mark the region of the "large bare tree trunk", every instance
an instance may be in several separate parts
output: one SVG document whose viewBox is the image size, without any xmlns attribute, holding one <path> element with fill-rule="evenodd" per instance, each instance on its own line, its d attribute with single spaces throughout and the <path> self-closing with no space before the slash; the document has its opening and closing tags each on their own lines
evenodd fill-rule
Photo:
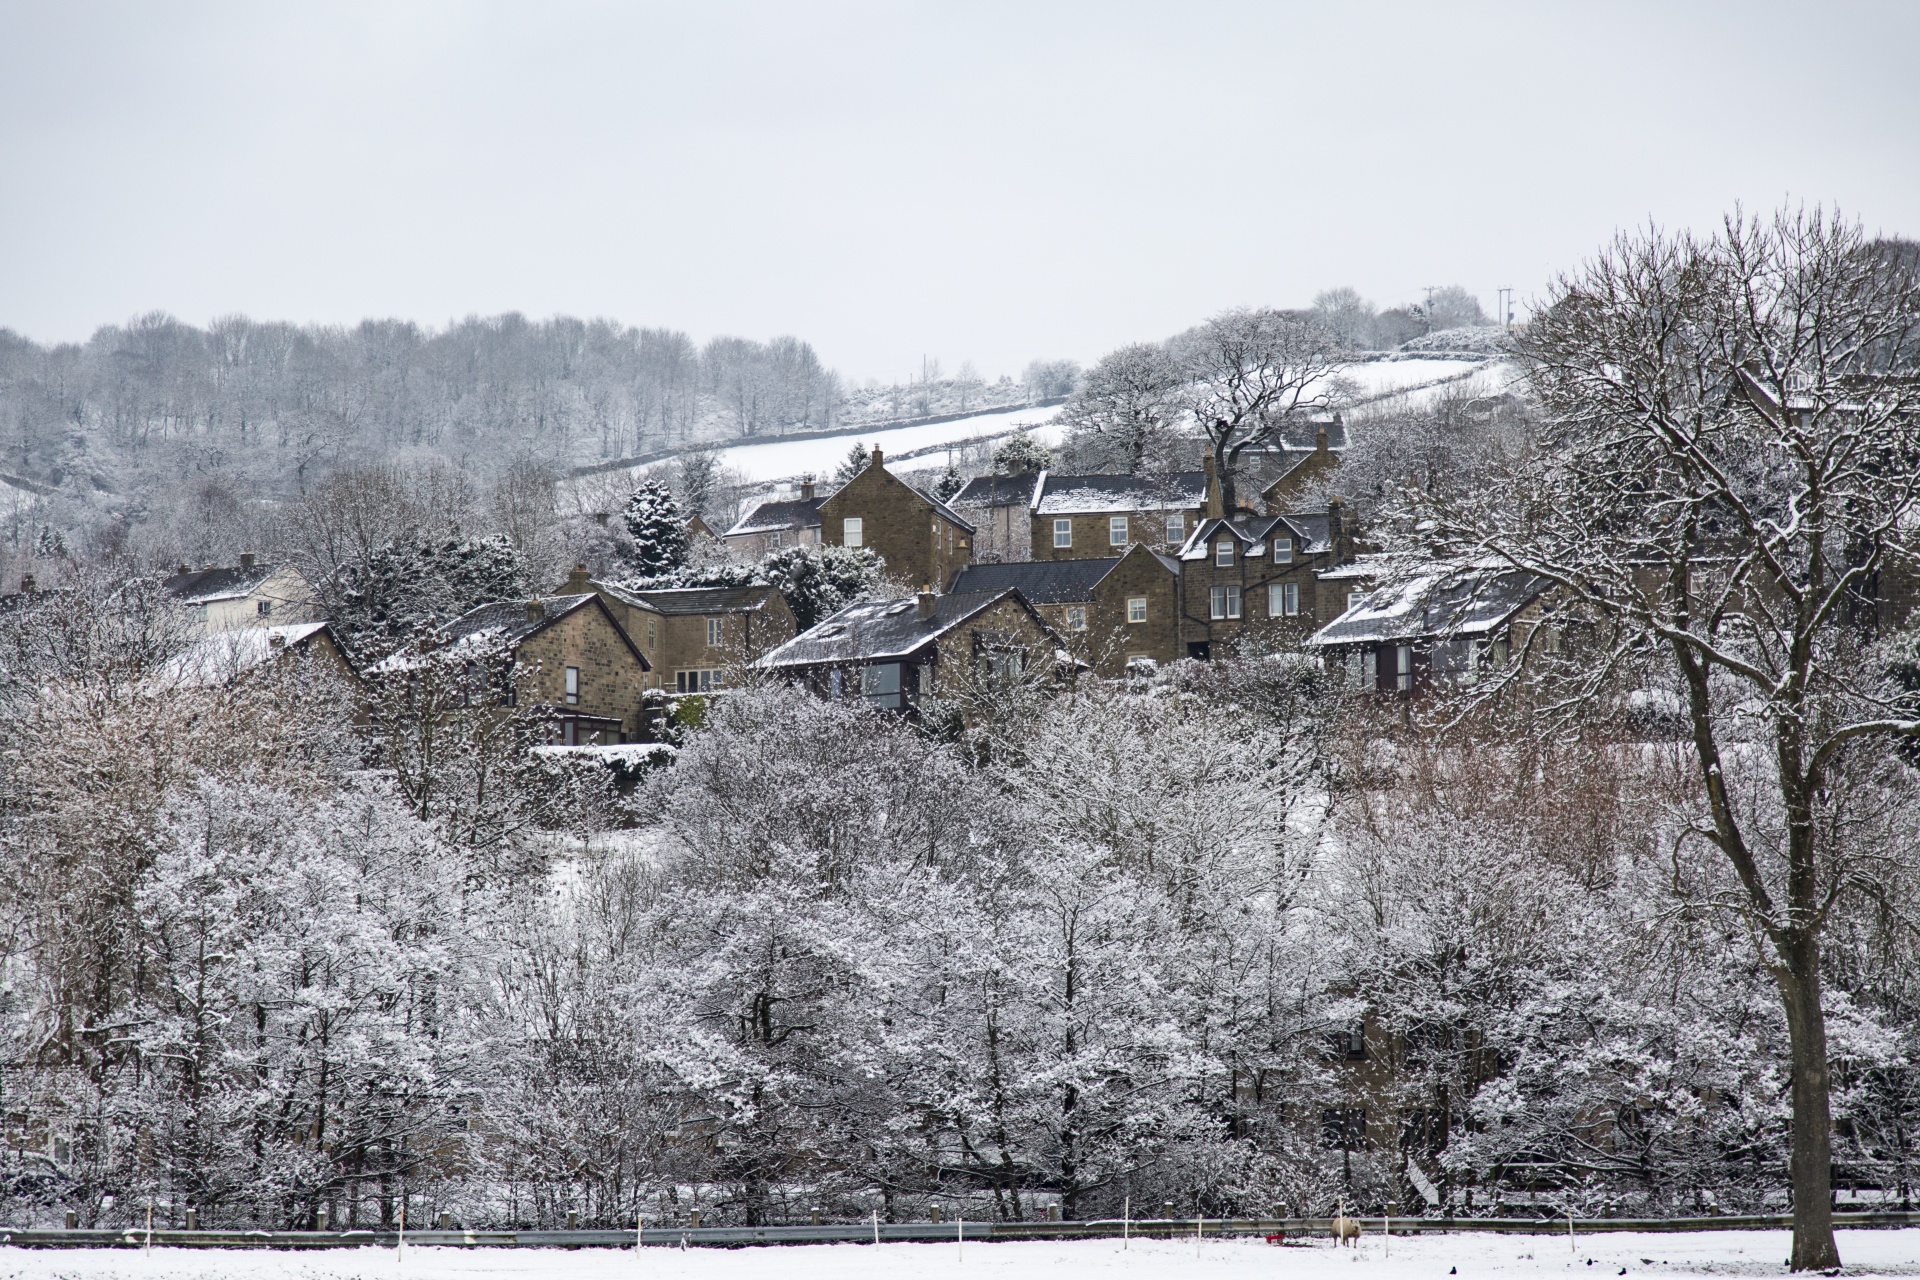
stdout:
<svg viewBox="0 0 1920 1280">
<path fill-rule="evenodd" d="M 1826 1270 L 1841 1266 L 1834 1234 L 1831 1201 L 1831 1128 L 1828 1054 L 1818 966 L 1818 941 L 1807 937 L 1800 940 L 1777 973 L 1788 1019 L 1792 1073 L 1791 1179 L 1793 1195 L 1793 1246 L 1790 1264 L 1793 1271 Z"/>
</svg>

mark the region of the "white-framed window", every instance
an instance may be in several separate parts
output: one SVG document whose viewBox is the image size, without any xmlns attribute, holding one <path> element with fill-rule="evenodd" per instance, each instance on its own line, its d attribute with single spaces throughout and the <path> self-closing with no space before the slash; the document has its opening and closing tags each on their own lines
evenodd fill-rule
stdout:
<svg viewBox="0 0 1920 1280">
<path fill-rule="evenodd" d="M 1119 547 L 1127 546 L 1129 539 L 1129 517 L 1122 515 L 1110 517 L 1109 523 L 1109 540 L 1110 546 Z"/>
<path fill-rule="evenodd" d="M 722 618 L 707 618 L 705 622 L 706 636 L 706 644 L 710 647 L 716 647 L 722 644 L 724 629 Z"/>
<path fill-rule="evenodd" d="M 647 625 L 647 647 L 650 649 L 655 648 L 657 643 L 656 630 L 656 620 L 649 618 Z"/>
<path fill-rule="evenodd" d="M 863 546 L 863 517 L 845 517 L 843 521 L 843 544 L 850 548 L 858 548 Z"/>
<path fill-rule="evenodd" d="M 719 669 L 689 669 L 676 671 L 675 678 L 675 688 L 678 693 L 696 693 L 707 692 L 721 687 L 723 682 L 723 671 Z"/>
<path fill-rule="evenodd" d="M 1069 606 L 1066 610 L 1066 626 L 1069 631 L 1087 631 L 1087 611 L 1085 606 Z"/>
<path fill-rule="evenodd" d="M 1356 607 L 1359 603 L 1365 599 L 1367 592 L 1363 591 L 1350 591 L 1347 595 L 1347 609 L 1350 610 Z"/>
<path fill-rule="evenodd" d="M 1286 617 L 1297 616 L 1299 612 L 1299 593 L 1298 584 L 1293 582 L 1269 583 L 1268 592 L 1268 607 L 1269 617 Z"/>
<path fill-rule="evenodd" d="M 1148 602 L 1146 597 L 1132 597 L 1127 600 L 1127 619 L 1130 624 L 1146 622 L 1148 617 Z"/>
<path fill-rule="evenodd" d="M 1211 618 L 1215 620 L 1239 619 L 1242 615 L 1242 596 L 1241 587 L 1236 584 L 1214 585 L 1210 590 Z"/>
<path fill-rule="evenodd" d="M 1396 645 L 1394 649 L 1394 664 L 1395 688 L 1400 691 L 1410 691 L 1412 682 L 1411 662 L 1412 650 L 1411 645 Z"/>
<path fill-rule="evenodd" d="M 1216 543 L 1214 564 L 1221 567 L 1231 567 L 1234 563 L 1234 555 L 1235 545 L 1231 539 L 1221 539 Z"/>
<path fill-rule="evenodd" d="M 1070 548 L 1072 544 L 1072 522 L 1070 518 L 1055 518 L 1053 522 L 1053 547 L 1058 548 Z"/>
<path fill-rule="evenodd" d="M 273 612 L 273 602 L 270 600 L 261 600 L 257 602 L 257 615 L 263 617 L 270 617 Z"/>
<path fill-rule="evenodd" d="M 1273 537 L 1272 542 L 1274 563 L 1290 563 L 1293 558 L 1292 543 L 1290 537 Z"/>
<path fill-rule="evenodd" d="M 580 697 L 580 668 L 573 666 L 567 666 L 564 671 L 565 689 L 565 700 L 567 704 L 572 705 L 578 704 Z"/>
<path fill-rule="evenodd" d="M 1166 542 L 1173 544 L 1183 543 L 1185 536 L 1185 521 L 1183 513 L 1171 512 L 1166 515 Z"/>
</svg>

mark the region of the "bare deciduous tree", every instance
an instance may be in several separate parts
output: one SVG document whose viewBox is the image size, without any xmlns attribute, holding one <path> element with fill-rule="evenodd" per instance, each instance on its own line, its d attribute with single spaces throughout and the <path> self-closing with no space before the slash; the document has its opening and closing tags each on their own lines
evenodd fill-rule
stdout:
<svg viewBox="0 0 1920 1280">
<path fill-rule="evenodd" d="M 1737 213 L 1711 240 L 1656 232 L 1625 237 L 1556 286 L 1523 343 L 1548 418 L 1538 446 L 1499 485 L 1425 507 L 1467 549 L 1546 577 L 1600 625 L 1585 692 L 1596 694 L 1609 674 L 1649 659 L 1670 663 L 1684 692 L 1684 721 L 1703 799 L 1694 833 L 1724 853 L 1743 888 L 1736 901 L 1780 992 L 1791 1038 L 1794 1270 L 1838 1266 L 1831 1216 L 1830 1078 L 1821 968 L 1821 935 L 1839 900 L 1870 883 L 1886 850 L 1851 838 L 1849 781 L 1888 739 L 1920 733 L 1909 694 L 1867 660 L 1882 575 L 1912 570 L 1920 503 L 1920 448 L 1913 433 L 1920 398 L 1920 279 L 1857 228 L 1815 210 L 1750 221 Z"/>
</svg>

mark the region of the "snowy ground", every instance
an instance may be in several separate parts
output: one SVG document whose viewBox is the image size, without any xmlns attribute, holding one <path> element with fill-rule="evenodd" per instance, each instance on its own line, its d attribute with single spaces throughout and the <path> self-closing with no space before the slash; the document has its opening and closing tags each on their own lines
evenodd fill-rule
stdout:
<svg viewBox="0 0 1920 1280">
<path fill-rule="evenodd" d="M 1584 1235 L 1571 1252 L 1565 1237 L 1469 1233 L 1383 1240 L 1372 1235 L 1356 1250 L 1339 1250 L 1323 1239 L 1303 1247 L 1273 1248 L 1258 1240 L 1134 1241 L 1124 1251 L 1118 1241 L 968 1243 L 961 1255 L 952 1244 L 821 1245 L 684 1251 L 650 1247 L 639 1258 L 630 1250 L 447 1250 L 410 1248 L 403 1263 L 387 1248 L 294 1253 L 156 1250 L 150 1258 L 132 1250 L 0 1250 L 0 1280 L 164 1280 L 266 1276 L 281 1280 L 346 1280 L 350 1277 L 416 1280 L 487 1280 L 516 1277 L 592 1280 L 955 1280 L 1398 1280 L 1697 1274 L 1769 1276 L 1785 1274 L 1786 1231 Z M 1840 1232 L 1840 1248 L 1848 1274 L 1920 1276 L 1920 1229 Z"/>
<path fill-rule="evenodd" d="M 1006 434 L 1022 426 L 1039 426 L 1059 417 L 1060 406 L 989 412 L 954 421 L 798 440 L 771 439 L 760 443 L 739 444 L 715 451 L 722 466 L 736 471 L 749 483 L 795 478 L 807 472 L 830 477 L 856 442 L 870 449 L 877 443 L 886 455 L 893 456 L 948 444 L 965 445 Z"/>
</svg>

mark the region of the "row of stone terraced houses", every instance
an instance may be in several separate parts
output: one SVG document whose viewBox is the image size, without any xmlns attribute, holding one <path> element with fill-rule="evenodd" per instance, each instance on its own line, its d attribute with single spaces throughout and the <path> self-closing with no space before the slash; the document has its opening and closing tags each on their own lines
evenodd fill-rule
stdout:
<svg viewBox="0 0 1920 1280">
<path fill-rule="evenodd" d="M 712 692 L 748 670 L 908 713 L 989 673 L 1118 675 L 1179 659 L 1317 646 L 1361 688 L 1412 693 L 1428 680 L 1505 659 L 1507 649 L 1548 614 L 1541 585 L 1509 574 L 1400 581 L 1369 596 L 1378 574 L 1373 558 L 1359 553 L 1352 510 L 1337 497 L 1303 506 L 1305 484 L 1332 474 L 1343 440 L 1337 419 L 1308 445 L 1274 450 L 1254 468 L 1261 508 L 1227 510 L 1212 470 L 1149 476 L 1036 474 L 980 477 L 945 503 L 892 474 L 878 448 L 858 476 L 828 495 L 803 484 L 798 497 L 763 502 L 723 536 L 742 559 L 785 545 L 869 547 L 885 559 L 895 598 L 858 603 L 799 634 L 790 605 L 772 586 L 635 590 L 575 570 L 551 595 L 479 606 L 359 675 L 488 685 L 489 696 L 541 721 L 548 740 L 568 746 L 649 740 L 666 697 Z M 203 636 L 186 664 L 203 673 L 242 666 L 278 652 L 322 652 L 336 668 L 354 669 L 296 570 L 245 556 L 236 568 L 182 569 L 165 582 Z"/>
</svg>

